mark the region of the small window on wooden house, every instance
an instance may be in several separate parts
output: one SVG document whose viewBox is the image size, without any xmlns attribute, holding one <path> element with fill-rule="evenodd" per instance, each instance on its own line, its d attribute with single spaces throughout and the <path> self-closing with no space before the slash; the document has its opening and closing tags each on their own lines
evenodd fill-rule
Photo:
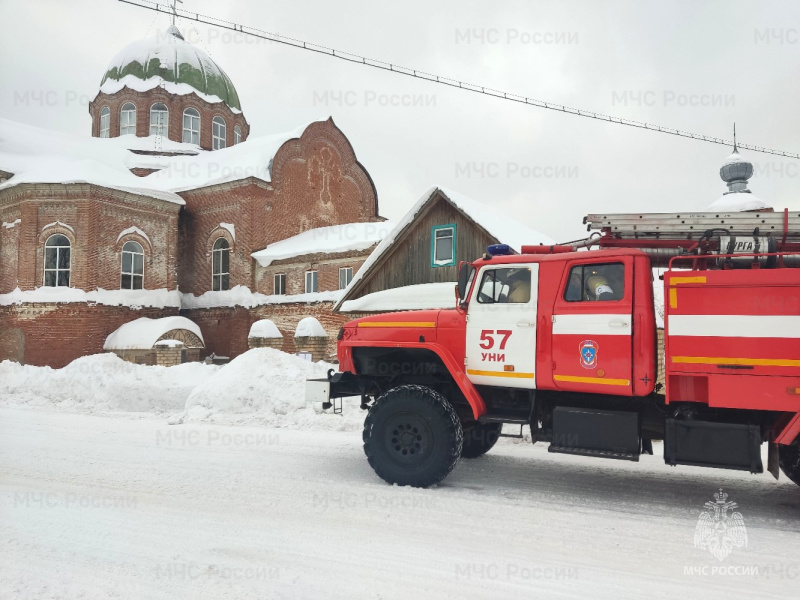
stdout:
<svg viewBox="0 0 800 600">
<path fill-rule="evenodd" d="M 456 224 L 436 226 L 432 227 L 431 245 L 431 266 L 435 267 L 454 266 L 456 259 Z"/>
</svg>

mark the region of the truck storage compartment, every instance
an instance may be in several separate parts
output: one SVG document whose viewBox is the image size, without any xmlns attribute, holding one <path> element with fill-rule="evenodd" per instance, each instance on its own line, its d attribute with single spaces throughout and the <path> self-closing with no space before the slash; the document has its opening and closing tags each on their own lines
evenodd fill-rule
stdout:
<svg viewBox="0 0 800 600">
<path fill-rule="evenodd" d="M 594 456 L 626 460 L 638 461 L 641 447 L 639 428 L 639 416 L 637 412 L 604 410 L 570 407 L 556 407 L 553 412 L 553 439 L 548 452 Z"/>
<path fill-rule="evenodd" d="M 664 444 L 664 457 L 666 463 L 673 466 L 678 464 L 742 470 L 747 470 L 754 474 L 763 472 L 760 449 L 761 441 L 760 429 L 757 425 L 713 422 L 692 420 L 667 419 Z"/>
</svg>

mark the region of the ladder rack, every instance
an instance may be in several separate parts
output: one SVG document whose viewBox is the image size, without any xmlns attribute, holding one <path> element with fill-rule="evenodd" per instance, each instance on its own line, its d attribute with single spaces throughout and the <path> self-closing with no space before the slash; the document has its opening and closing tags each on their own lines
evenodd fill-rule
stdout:
<svg viewBox="0 0 800 600">
<path fill-rule="evenodd" d="M 588 231 L 602 231 L 608 236 L 621 239 L 637 239 L 646 238 L 666 240 L 696 240 L 709 230 L 726 230 L 728 235 L 752 236 L 757 228 L 758 235 L 774 237 L 780 243 L 800 243 L 800 212 L 791 212 L 787 210 L 778 212 L 691 213 L 591 214 L 583 218 Z M 714 235 L 719 235 L 722 231 L 717 231 Z"/>
</svg>

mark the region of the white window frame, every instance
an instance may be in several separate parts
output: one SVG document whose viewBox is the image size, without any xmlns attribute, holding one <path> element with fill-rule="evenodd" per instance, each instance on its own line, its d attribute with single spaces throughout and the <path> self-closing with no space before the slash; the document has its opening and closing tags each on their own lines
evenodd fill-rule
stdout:
<svg viewBox="0 0 800 600">
<path fill-rule="evenodd" d="M 317 292 L 319 288 L 318 283 L 318 270 L 309 270 L 305 272 L 305 293 L 313 293 Z"/>
<path fill-rule="evenodd" d="M 162 102 L 156 102 L 150 108 L 150 112 L 149 135 L 160 135 L 164 137 L 168 137 L 169 125 L 169 108 Z M 154 114 L 159 116 L 154 124 Z M 155 107 L 163 107 L 163 109 L 157 108 Z"/>
<path fill-rule="evenodd" d="M 71 264 L 72 252 L 71 241 L 63 233 L 54 233 L 48 237 L 45 242 L 43 260 L 43 279 L 42 281 L 43 287 L 70 287 L 71 279 Z M 69 251 L 69 263 L 67 268 L 59 268 L 59 263 L 60 253 L 65 249 Z M 49 248 L 53 248 L 56 253 L 55 268 L 47 268 L 47 254 Z M 68 242 L 68 246 L 51 246 L 50 241 L 57 236 L 64 237 Z M 46 282 L 48 272 L 55 272 L 55 286 L 49 286 Z M 66 286 L 59 285 L 59 274 L 65 270 L 67 274 L 67 282 Z"/>
<path fill-rule="evenodd" d="M 226 146 L 226 132 L 227 130 L 226 123 L 223 117 L 216 115 L 212 121 L 212 150 L 224 149 Z"/>
<path fill-rule="evenodd" d="M 239 125 L 235 125 L 234 130 L 234 145 L 239 144 L 242 140 L 242 134 L 241 129 Z"/>
<path fill-rule="evenodd" d="M 278 273 L 274 275 L 273 282 L 273 295 L 286 295 L 286 273 Z"/>
<path fill-rule="evenodd" d="M 100 115 L 100 138 L 110 138 L 110 109 L 107 105 L 101 108 Z"/>
<path fill-rule="evenodd" d="M 212 250 L 212 285 L 211 289 L 214 291 L 225 291 L 230 289 L 230 244 L 225 237 L 219 237 L 214 243 Z M 228 253 L 228 267 L 227 271 L 222 271 L 222 253 L 224 252 Z M 217 252 L 219 255 L 219 272 L 215 271 L 216 260 L 215 260 Z M 224 275 L 228 277 L 228 283 L 227 287 L 223 288 L 222 283 Z M 225 248 L 217 247 L 220 242 L 225 242 Z M 214 284 L 216 279 L 219 279 L 219 285 L 216 289 Z"/>
<path fill-rule="evenodd" d="M 349 284 L 352 280 L 353 276 L 353 267 L 339 267 L 339 289 L 341 290 L 346 289 Z M 342 277 L 344 273 L 345 278 L 344 285 L 343 285 Z"/>
<path fill-rule="evenodd" d="M 432 245 L 431 267 L 454 266 L 456 259 L 456 229 L 455 225 L 445 225 L 443 226 L 435 226 L 432 231 L 433 238 Z M 441 259 L 437 259 L 438 249 L 440 243 L 448 243 L 451 252 L 451 256 L 448 260 Z M 439 233 L 449 231 L 451 235 L 439 237 Z"/>
<path fill-rule="evenodd" d="M 144 281 L 145 255 L 143 246 L 134 240 L 129 240 L 123 244 L 121 253 L 120 284 L 120 289 L 133 290 L 139 290 L 144 289 Z M 140 274 L 135 271 L 135 256 L 141 256 L 142 266 Z M 125 258 L 125 254 L 131 254 L 131 266 L 130 271 L 126 271 L 124 267 Z M 123 287 L 122 280 L 125 275 L 130 277 L 131 284 L 130 287 Z M 124 249 L 130 244 L 134 244 L 138 247 L 138 251 Z M 135 287 L 134 282 L 137 277 L 141 283 L 141 287 Z"/>
<path fill-rule="evenodd" d="M 200 135 L 201 119 L 199 111 L 191 107 L 190 107 L 183 110 L 182 121 L 183 128 L 182 141 L 185 143 L 193 143 L 200 146 Z M 187 116 L 189 120 L 189 125 L 187 128 Z"/>
<path fill-rule="evenodd" d="M 136 135 L 137 131 L 137 110 L 135 104 L 127 102 L 123 104 L 120 113 L 120 135 Z"/>
</svg>

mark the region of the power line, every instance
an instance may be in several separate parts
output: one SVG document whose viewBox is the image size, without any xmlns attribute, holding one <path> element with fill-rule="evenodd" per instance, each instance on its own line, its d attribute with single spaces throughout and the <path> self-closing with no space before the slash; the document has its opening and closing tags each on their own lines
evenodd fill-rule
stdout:
<svg viewBox="0 0 800 600">
<path fill-rule="evenodd" d="M 347 61 L 459 89 L 527 105 L 626 126 L 727 146 L 733 146 L 733 140 L 705 135 L 571 107 L 564 105 L 535 99 L 414 69 L 308 42 L 269 32 L 169 5 L 163 5 L 153 0 L 118 0 L 122 2 L 140 8 L 151 10 L 244 34 Z M 736 141 L 738 148 L 800 160 L 800 154 Z"/>
</svg>

